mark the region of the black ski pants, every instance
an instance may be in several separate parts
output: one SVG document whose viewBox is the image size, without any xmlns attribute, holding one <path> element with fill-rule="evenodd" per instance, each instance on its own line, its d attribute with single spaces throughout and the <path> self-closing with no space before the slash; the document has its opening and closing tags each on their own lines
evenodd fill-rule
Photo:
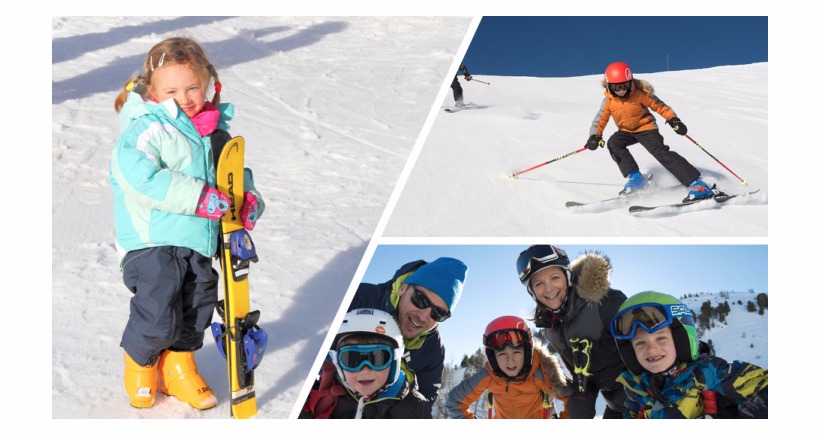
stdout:
<svg viewBox="0 0 820 436">
<path fill-rule="evenodd" d="M 677 153 L 670 150 L 670 147 L 664 144 L 664 139 L 657 129 L 636 133 L 630 133 L 622 131 L 615 132 L 609 139 L 607 143 L 610 155 L 617 164 L 621 173 L 625 177 L 634 170 L 639 170 L 638 164 L 629 151 L 627 147 L 634 144 L 639 143 L 665 168 L 677 178 L 681 184 L 688 187 L 695 180 L 700 177 L 701 173 L 685 159 Z"/>
<path fill-rule="evenodd" d="M 613 391 L 599 391 L 593 387 L 588 387 L 586 392 L 575 392 L 570 395 L 567 403 L 570 419 L 593 419 L 596 415 L 596 401 L 599 394 L 602 395 L 606 403 L 606 407 L 603 414 L 603 419 L 622 419 L 624 414 L 626 395 L 622 386 L 618 384 Z"/>
<path fill-rule="evenodd" d="M 130 315 L 122 337 L 121 346 L 136 363 L 142 366 L 153 364 L 164 349 L 176 351 L 193 351 L 203 347 L 204 331 L 209 328 L 218 296 L 219 273 L 212 267 L 212 259 L 188 248 L 169 246 L 162 246 L 128 252 L 123 261 L 123 282 L 133 295 L 130 302 Z"/>
<path fill-rule="evenodd" d="M 463 100 L 463 91 L 461 86 L 458 80 L 457 81 L 457 76 L 458 75 L 454 76 L 453 82 L 451 83 L 451 87 L 453 91 L 454 100 L 457 102 L 462 102 Z"/>
</svg>

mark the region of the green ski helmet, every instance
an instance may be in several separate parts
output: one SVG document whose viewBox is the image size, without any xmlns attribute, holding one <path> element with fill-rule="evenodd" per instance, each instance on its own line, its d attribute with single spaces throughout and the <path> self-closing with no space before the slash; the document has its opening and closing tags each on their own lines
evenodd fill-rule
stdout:
<svg viewBox="0 0 820 436">
<path fill-rule="evenodd" d="M 689 362 L 697 360 L 699 353 L 699 341 L 692 312 L 686 305 L 676 298 L 670 295 L 654 291 L 645 291 L 632 296 L 622 303 L 617 314 L 610 323 L 610 331 L 615 340 L 620 355 L 628 370 L 634 374 L 638 374 L 645 371 L 638 361 L 630 341 L 635 335 L 638 326 L 649 333 L 654 333 L 666 327 L 671 328 L 678 361 Z"/>
</svg>

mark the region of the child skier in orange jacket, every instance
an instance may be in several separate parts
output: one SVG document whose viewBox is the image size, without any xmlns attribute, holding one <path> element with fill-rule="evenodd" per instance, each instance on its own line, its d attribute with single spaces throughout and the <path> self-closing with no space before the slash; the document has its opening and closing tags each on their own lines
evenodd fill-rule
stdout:
<svg viewBox="0 0 820 436">
<path fill-rule="evenodd" d="M 553 401 L 556 397 L 565 402 L 570 390 L 557 358 L 541 347 L 534 346 L 531 331 L 523 319 L 513 316 L 502 316 L 492 321 L 486 328 L 483 341 L 487 358 L 484 368 L 472 376 L 464 380 L 449 392 L 446 407 L 450 418 L 474 418 L 474 414 L 470 411 L 470 406 L 475 402 L 487 391 L 493 395 L 494 418 L 531 419 L 552 418 L 554 414 Z"/>
<path fill-rule="evenodd" d="M 701 180 L 701 173 L 685 159 L 665 145 L 654 116 L 650 113 L 650 109 L 662 117 L 678 135 L 686 135 L 687 129 L 674 111 L 654 94 L 654 89 L 648 82 L 633 78 L 631 68 L 624 62 L 614 62 L 607 67 L 603 84 L 605 97 L 599 111 L 593 120 L 586 148 L 592 150 L 608 145 L 611 157 L 617 164 L 622 174 L 628 181 L 619 195 L 628 195 L 648 187 L 649 183 L 647 179 L 639 170 L 638 164 L 628 150 L 628 146 L 639 143 L 684 185 L 690 190 L 683 202 L 688 202 L 712 197 L 720 192 L 715 185 L 710 186 Z M 605 143 L 602 136 L 611 116 L 619 129 Z"/>
</svg>

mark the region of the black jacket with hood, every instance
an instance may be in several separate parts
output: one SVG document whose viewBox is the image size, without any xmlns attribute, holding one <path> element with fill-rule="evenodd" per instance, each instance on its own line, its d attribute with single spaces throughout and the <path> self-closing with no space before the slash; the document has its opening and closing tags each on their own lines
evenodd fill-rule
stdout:
<svg viewBox="0 0 820 436">
<path fill-rule="evenodd" d="M 617 313 L 620 306 L 627 298 L 623 292 L 610 288 L 609 277 L 612 268 L 609 258 L 599 253 L 586 253 L 571 263 L 572 283 L 568 288 L 567 298 L 560 309 L 553 311 L 537 302 L 535 317 L 535 326 L 543 329 L 550 345 L 558 352 L 574 379 L 573 388 L 575 392 L 585 393 L 594 399 L 600 391 L 607 403 L 607 408 L 619 414 L 624 410 L 624 399 L 623 386 L 615 380 L 626 369 L 609 329 L 611 320 Z"/>
</svg>

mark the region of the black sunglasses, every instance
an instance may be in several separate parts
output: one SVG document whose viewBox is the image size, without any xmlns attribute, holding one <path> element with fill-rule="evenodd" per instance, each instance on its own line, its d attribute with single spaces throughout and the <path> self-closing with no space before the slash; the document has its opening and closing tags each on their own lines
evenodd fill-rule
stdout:
<svg viewBox="0 0 820 436">
<path fill-rule="evenodd" d="M 433 320 L 437 322 L 442 322 L 449 318 L 451 315 L 448 310 L 442 309 L 432 304 L 430 300 L 420 291 L 413 285 L 413 294 L 409 297 L 414 306 L 421 309 L 431 308 L 431 313 L 430 315 Z"/>
</svg>

